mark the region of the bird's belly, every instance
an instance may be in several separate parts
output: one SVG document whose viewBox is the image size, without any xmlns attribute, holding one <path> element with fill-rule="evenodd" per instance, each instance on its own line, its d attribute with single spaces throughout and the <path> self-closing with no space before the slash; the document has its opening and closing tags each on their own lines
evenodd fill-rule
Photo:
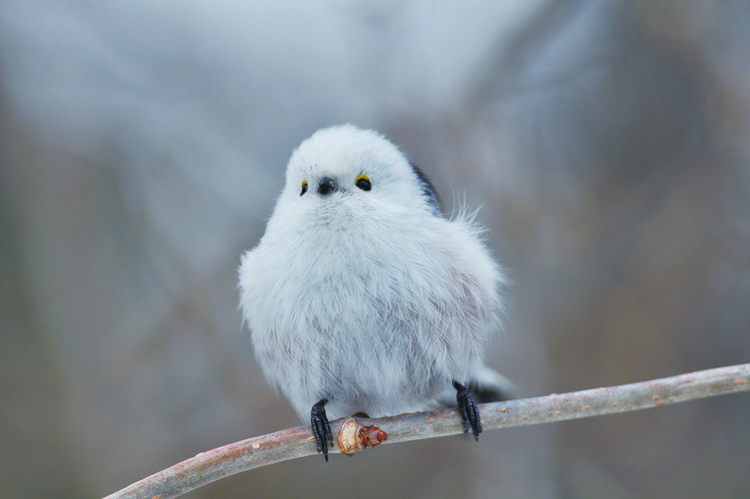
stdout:
<svg viewBox="0 0 750 499">
<path fill-rule="evenodd" d="M 263 317 L 264 323 L 251 323 L 256 352 L 268 377 L 280 387 L 301 416 L 308 414 L 311 406 L 323 398 L 329 400 L 331 414 L 341 416 L 360 411 L 373 415 L 395 414 L 433 407 L 437 397 L 450 387 L 451 379 L 466 380 L 479 361 L 480 338 L 483 332 L 486 310 L 479 305 L 483 296 L 474 279 L 455 270 L 449 259 L 438 252 L 404 247 L 386 248 L 376 244 L 356 245 L 332 237 L 306 241 L 302 244 L 316 244 L 317 253 L 325 256 L 314 262 L 301 257 L 313 253 L 310 247 L 300 247 L 297 253 L 264 268 L 273 269 L 283 265 L 291 279 L 279 280 L 272 270 L 254 283 L 253 299 L 246 301 L 259 312 L 247 314 L 252 318 Z M 408 239 L 395 237 L 389 240 L 395 244 Z"/>
<path fill-rule="evenodd" d="M 426 409 L 433 406 L 436 397 L 450 385 L 451 377 L 460 373 L 452 372 L 451 365 L 470 365 L 470 359 L 455 361 L 456 350 L 440 339 L 449 336 L 442 329 L 451 324 L 442 317 L 436 320 L 435 313 L 420 299 L 413 288 L 400 287 L 394 282 L 373 284 L 363 280 L 357 285 L 336 278 L 327 282 L 345 283 L 327 287 L 318 284 L 298 327 L 288 333 L 287 343 L 301 347 L 305 354 L 292 356 L 299 361 L 297 380 L 288 380 L 287 384 L 307 386 L 308 399 L 299 401 L 298 411 L 303 413 L 320 398 L 329 399 L 329 416 L 336 417 L 362 411 L 374 417 Z M 299 394 L 297 387 L 293 387 L 287 395 Z"/>
</svg>

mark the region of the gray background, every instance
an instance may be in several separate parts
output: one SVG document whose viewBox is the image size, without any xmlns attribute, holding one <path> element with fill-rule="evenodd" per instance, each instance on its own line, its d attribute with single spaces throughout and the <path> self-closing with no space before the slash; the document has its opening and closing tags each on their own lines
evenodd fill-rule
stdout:
<svg viewBox="0 0 750 499">
<path fill-rule="evenodd" d="M 257 243 L 281 185 L 291 149 L 321 126 L 349 122 L 383 131 L 433 178 L 449 210 L 458 199 L 482 208 L 478 219 L 489 228 L 489 244 L 514 279 L 506 332 L 492 347 L 488 363 L 514 380 L 522 397 L 637 381 L 750 361 L 750 6 L 746 1 L 464 1 L 196 2 L 4 0 L 0 7 L 0 483 L 4 497 L 98 497 L 211 447 L 301 424 L 285 401 L 270 389 L 258 368 L 238 313 L 235 274 L 241 252 Z M 385 447 L 351 457 L 307 458 L 241 474 L 192 493 L 189 497 L 337 497 L 746 498 L 750 493 L 750 396 L 733 395 L 649 411 L 484 433 L 478 445 L 461 436 Z"/>
</svg>

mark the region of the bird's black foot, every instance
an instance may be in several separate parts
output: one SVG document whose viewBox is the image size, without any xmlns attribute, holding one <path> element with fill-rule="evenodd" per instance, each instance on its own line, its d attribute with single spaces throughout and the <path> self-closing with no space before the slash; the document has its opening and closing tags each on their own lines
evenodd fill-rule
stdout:
<svg viewBox="0 0 750 499">
<path fill-rule="evenodd" d="M 482 427 L 479 413 L 477 405 L 471 392 L 468 388 L 453 380 L 453 386 L 457 391 L 457 403 L 463 419 L 465 434 L 471 429 L 475 440 L 478 441 L 478 436 L 482 431 Z"/>
<path fill-rule="evenodd" d="M 327 463 L 328 460 L 328 443 L 333 447 L 333 438 L 330 426 L 324 406 L 328 401 L 325 399 L 321 399 L 320 401 L 313 405 L 311 412 L 311 425 L 313 434 L 316 439 L 318 453 L 323 453 Z"/>
</svg>

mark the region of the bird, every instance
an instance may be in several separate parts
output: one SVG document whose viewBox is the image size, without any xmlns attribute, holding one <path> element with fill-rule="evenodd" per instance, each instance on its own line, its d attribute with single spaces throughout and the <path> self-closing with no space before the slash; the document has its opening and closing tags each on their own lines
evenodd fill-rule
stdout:
<svg viewBox="0 0 750 499">
<path fill-rule="evenodd" d="M 483 362 L 488 343 L 502 327 L 507 277 L 485 244 L 485 229 L 475 222 L 476 212 L 461 208 L 446 216 L 433 184 L 419 167 L 410 162 L 397 146 L 380 133 L 345 123 L 317 130 L 294 150 L 287 165 L 285 183 L 259 244 L 242 254 L 238 271 L 240 307 L 258 361 L 270 383 L 280 389 L 303 420 L 309 420 L 318 450 L 328 462 L 328 448 L 334 446 L 329 420 L 357 414 L 378 417 L 455 406 L 461 414 L 465 432 L 471 431 L 476 441 L 482 429 L 477 402 L 506 399 L 511 383 Z"/>
</svg>

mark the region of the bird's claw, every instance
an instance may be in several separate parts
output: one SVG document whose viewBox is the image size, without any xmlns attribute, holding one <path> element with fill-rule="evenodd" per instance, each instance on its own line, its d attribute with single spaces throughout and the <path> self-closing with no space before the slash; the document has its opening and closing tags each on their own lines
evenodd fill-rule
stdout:
<svg viewBox="0 0 750 499">
<path fill-rule="evenodd" d="M 315 436 L 318 453 L 323 453 L 326 463 L 328 460 L 328 447 L 329 443 L 333 448 L 333 436 L 324 406 L 327 402 L 326 398 L 321 400 L 313 405 L 311 412 L 311 426 L 313 435 Z"/>
<path fill-rule="evenodd" d="M 467 434 L 470 428 L 476 442 L 479 436 L 482 431 L 482 427 L 478 407 L 470 390 L 460 383 L 453 381 L 453 386 L 457 391 L 457 399 L 458 407 L 463 419 L 464 431 Z"/>
</svg>

